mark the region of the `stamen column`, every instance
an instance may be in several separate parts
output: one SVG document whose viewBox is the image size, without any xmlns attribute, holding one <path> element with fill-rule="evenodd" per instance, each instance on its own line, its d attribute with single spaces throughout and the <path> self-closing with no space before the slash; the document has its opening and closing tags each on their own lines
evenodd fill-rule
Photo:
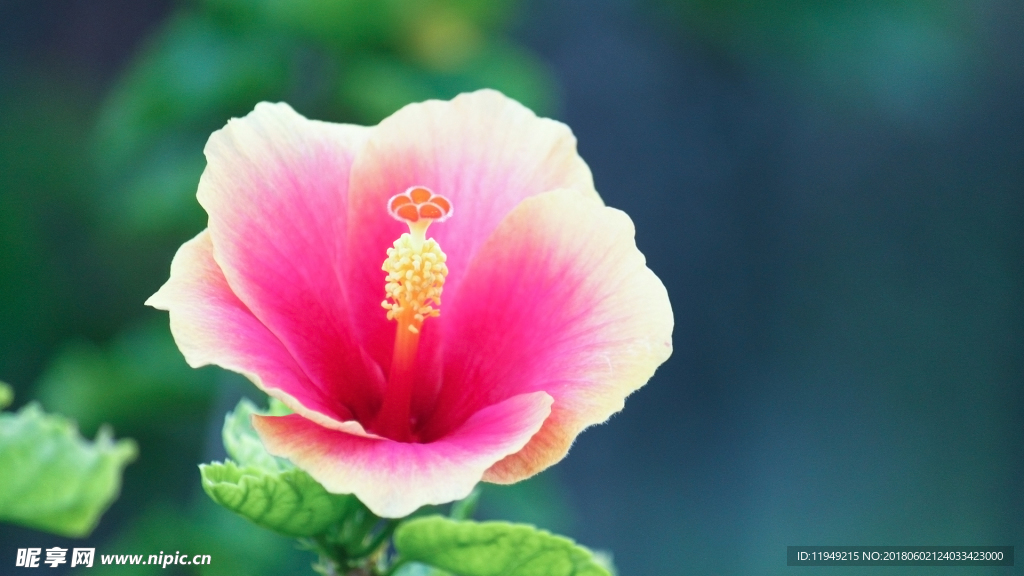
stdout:
<svg viewBox="0 0 1024 576">
<path fill-rule="evenodd" d="M 410 232 L 401 236 L 388 251 L 382 269 L 388 272 L 385 289 L 387 297 L 381 304 L 387 311 L 388 319 L 397 321 L 394 349 L 383 404 L 377 417 L 375 429 L 379 433 L 394 440 L 414 441 L 414 434 L 411 417 L 411 403 L 416 373 L 416 358 L 422 325 L 426 318 L 439 316 L 440 298 L 447 271 L 446 256 L 435 240 L 426 238 L 426 230 L 433 221 L 442 221 L 451 215 L 451 202 L 423 187 L 414 187 L 390 199 L 388 209 L 392 216 L 409 224 Z"/>
</svg>

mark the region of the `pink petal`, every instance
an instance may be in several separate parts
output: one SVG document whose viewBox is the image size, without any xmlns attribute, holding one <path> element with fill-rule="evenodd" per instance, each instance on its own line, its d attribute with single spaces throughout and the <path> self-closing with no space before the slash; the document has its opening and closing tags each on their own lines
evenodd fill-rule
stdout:
<svg viewBox="0 0 1024 576">
<path fill-rule="evenodd" d="M 490 482 L 513 482 L 533 474 L 562 459 L 577 434 L 585 427 L 602 422 L 623 407 L 625 397 L 643 385 L 671 354 L 672 312 L 665 288 L 635 246 L 633 225 L 628 216 L 574 190 L 559 190 L 525 200 L 507 216 L 476 254 L 459 289 L 445 301 L 443 386 L 428 427 L 420 435 L 429 439 L 487 406 L 526 392 L 545 391 L 554 398 L 551 418 L 523 450 L 503 460 L 484 477 Z"/>
<path fill-rule="evenodd" d="M 349 174 L 352 160 L 369 132 L 367 128 L 307 120 L 286 105 L 261 103 L 245 118 L 231 120 L 226 127 L 212 134 L 205 149 L 208 165 L 200 181 L 198 199 L 208 213 L 215 258 L 234 293 L 280 341 L 322 396 L 336 399 L 359 419 L 375 412 L 384 378 L 378 366 L 366 355 L 352 331 L 346 290 L 342 275 L 347 229 L 346 215 Z"/>
<path fill-rule="evenodd" d="M 287 458 L 318 481 L 330 492 L 354 494 L 376 514 L 383 517 L 404 517 L 426 504 L 442 504 L 466 497 L 488 468 L 504 457 L 520 450 L 539 429 L 550 413 L 551 397 L 541 391 L 512 397 L 477 412 L 456 430 L 435 442 L 420 444 L 362 437 L 324 428 L 298 415 L 279 417 L 254 416 L 253 423 L 268 450 L 273 454 Z"/>
<path fill-rule="evenodd" d="M 220 268 L 214 260 L 209 232 L 204 230 L 198 236 L 182 245 L 172 261 L 170 278 L 159 291 L 148 299 L 146 304 L 170 312 L 170 326 L 176 342 L 189 364 L 194 367 L 215 364 L 245 375 L 267 393 L 280 399 L 296 410 L 304 410 L 307 415 L 331 426 L 331 420 L 347 420 L 351 417 L 347 410 L 312 384 L 281 343 L 249 310 L 230 289 Z"/>
<path fill-rule="evenodd" d="M 438 241 L 448 257 L 449 274 L 444 292 L 456 290 L 475 251 L 501 221 L 522 199 L 558 188 L 574 188 L 597 198 L 589 168 L 576 152 L 576 140 L 567 126 L 552 120 L 538 118 L 525 107 L 493 90 L 482 90 L 447 101 L 430 101 L 406 106 L 377 126 L 352 166 L 349 224 L 351 297 L 357 320 L 372 355 L 382 366 L 389 366 L 395 328 L 380 311 L 384 273 L 379 269 L 389 247 L 408 228 L 387 215 L 388 199 L 414 185 L 425 186 L 451 200 L 454 216 L 442 223 L 435 223 L 427 233 Z M 437 330 L 437 322 L 426 323 L 421 352 L 425 374 L 431 374 L 431 333 Z M 430 388 L 425 381 L 419 388 Z"/>
</svg>

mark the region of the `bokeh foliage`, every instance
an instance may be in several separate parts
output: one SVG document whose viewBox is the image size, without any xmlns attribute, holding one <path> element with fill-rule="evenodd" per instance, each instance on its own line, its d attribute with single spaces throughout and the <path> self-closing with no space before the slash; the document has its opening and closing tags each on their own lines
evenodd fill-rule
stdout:
<svg viewBox="0 0 1024 576">
<path fill-rule="evenodd" d="M 971 54 L 978 30 L 962 3 L 946 0 L 838 0 L 825 2 L 810 0 L 781 0 L 774 2 L 751 0 L 643 0 L 666 16 L 663 21 L 731 57 L 750 72 L 769 75 L 775 80 L 823 96 L 838 103 L 868 103 L 894 115 L 924 115 L 933 118 L 954 106 L 971 81 Z"/>
<path fill-rule="evenodd" d="M 433 98 L 449 98 L 461 92 L 482 87 L 498 88 L 544 114 L 553 108 L 553 84 L 545 67 L 535 57 L 499 34 L 513 6 L 511 1 L 489 2 L 475 0 L 293 1 L 207 0 L 179 11 L 147 42 L 113 90 L 101 113 L 95 154 L 109 187 L 108 209 L 129 232 L 150 234 L 199 229 L 205 217 L 194 199 L 195 186 L 204 165 L 202 146 L 209 134 L 223 125 L 226 118 L 247 114 L 258 100 L 287 101 L 305 115 L 323 120 L 375 123 L 406 103 Z"/>
</svg>

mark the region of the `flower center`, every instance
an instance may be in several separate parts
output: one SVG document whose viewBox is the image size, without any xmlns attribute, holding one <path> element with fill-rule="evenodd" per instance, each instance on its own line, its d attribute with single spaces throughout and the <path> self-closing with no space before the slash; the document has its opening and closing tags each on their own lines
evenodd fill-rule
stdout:
<svg viewBox="0 0 1024 576">
<path fill-rule="evenodd" d="M 381 304 L 387 311 L 387 318 L 397 322 L 394 350 L 382 407 L 377 417 L 379 433 L 394 440 L 409 441 L 413 439 L 411 415 L 411 404 L 420 331 L 425 319 L 440 316 L 441 294 L 447 273 L 446 256 L 435 240 L 425 238 L 426 230 L 432 222 L 445 220 L 452 214 L 452 206 L 449 200 L 424 187 L 415 186 L 389 199 L 388 209 L 392 217 L 407 223 L 410 231 L 401 235 L 388 250 L 382 269 L 387 273 L 385 289 L 386 298 Z"/>
</svg>

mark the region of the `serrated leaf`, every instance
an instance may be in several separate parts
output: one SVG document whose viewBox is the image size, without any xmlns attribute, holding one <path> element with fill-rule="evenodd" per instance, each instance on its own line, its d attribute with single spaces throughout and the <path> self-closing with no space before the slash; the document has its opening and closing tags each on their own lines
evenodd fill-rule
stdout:
<svg viewBox="0 0 1024 576">
<path fill-rule="evenodd" d="M 108 428 L 102 428 L 92 444 L 81 437 L 72 422 L 60 416 L 45 414 L 34 402 L 16 413 L 0 413 L 0 519 L 66 536 L 82 537 L 88 535 L 96 525 L 102 513 L 118 496 L 123 468 L 137 456 L 137 448 L 133 441 L 125 439 L 114 441 Z"/>
<path fill-rule="evenodd" d="M 297 469 L 274 471 L 252 467 L 239 466 L 231 461 L 200 465 L 203 489 L 215 502 L 259 525 L 289 536 L 313 536 L 321 533 L 344 516 L 355 503 L 354 496 L 330 494 L 307 473 Z"/>
<path fill-rule="evenodd" d="M 426 564 L 464 576 L 609 576 L 609 572 L 598 563 L 591 552 L 565 537 L 557 536 L 529 525 L 492 522 L 457 521 L 438 516 L 412 520 L 400 526 L 395 533 L 394 543 L 403 560 Z"/>
</svg>

